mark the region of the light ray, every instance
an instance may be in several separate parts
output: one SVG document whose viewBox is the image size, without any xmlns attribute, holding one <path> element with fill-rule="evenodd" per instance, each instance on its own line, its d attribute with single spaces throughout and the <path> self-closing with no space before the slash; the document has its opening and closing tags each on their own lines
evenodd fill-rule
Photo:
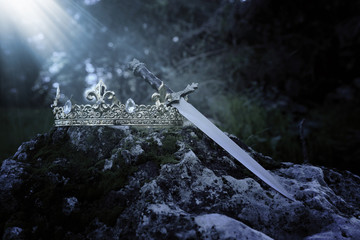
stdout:
<svg viewBox="0 0 360 240">
<path fill-rule="evenodd" d="M 0 40 L 5 41 L 10 41 L 14 38 L 10 35 L 15 34 L 28 41 L 29 47 L 32 51 L 39 59 L 43 60 L 50 56 L 55 51 L 63 51 L 68 52 L 77 49 L 86 48 L 86 44 L 91 40 L 93 33 L 88 29 L 98 29 L 103 26 L 83 9 L 73 1 L 65 0 L 0 0 L 0 32 L 1 36 Z M 77 19 L 80 14 L 86 24 L 79 25 Z"/>
</svg>

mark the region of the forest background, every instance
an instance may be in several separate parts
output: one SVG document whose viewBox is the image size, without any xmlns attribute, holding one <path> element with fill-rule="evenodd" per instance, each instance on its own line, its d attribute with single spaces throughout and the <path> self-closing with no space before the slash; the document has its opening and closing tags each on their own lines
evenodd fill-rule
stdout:
<svg viewBox="0 0 360 240">
<path fill-rule="evenodd" d="M 137 103 L 149 104 L 153 90 L 145 83 L 136 78 L 126 68 L 126 64 L 135 57 L 146 64 L 148 68 L 175 90 L 182 90 L 188 83 L 199 82 L 199 89 L 188 100 L 223 130 L 233 134 L 257 151 L 270 156 L 277 161 L 304 162 L 347 170 L 359 174 L 360 148 L 360 1 L 324 0 L 310 1 L 292 0 L 217 0 L 211 1 L 187 0 L 76 0 L 56 1 L 50 0 L 57 8 L 44 8 L 40 25 L 27 27 L 26 34 L 20 25 L 21 18 L 9 18 L 14 9 L 0 16 L 0 155 L 1 161 L 15 153 L 18 146 L 37 134 L 49 131 L 53 125 L 53 118 L 50 106 L 55 95 L 55 87 L 59 85 L 63 94 L 62 104 L 69 99 L 73 102 L 84 103 L 84 92 L 102 79 L 123 103 L 130 97 Z"/>
</svg>

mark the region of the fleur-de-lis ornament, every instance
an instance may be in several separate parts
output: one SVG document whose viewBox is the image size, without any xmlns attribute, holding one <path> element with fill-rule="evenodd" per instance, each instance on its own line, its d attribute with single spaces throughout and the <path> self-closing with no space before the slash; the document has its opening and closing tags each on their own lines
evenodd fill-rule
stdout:
<svg viewBox="0 0 360 240">
<path fill-rule="evenodd" d="M 158 108 L 161 104 L 165 104 L 170 95 L 167 92 L 166 88 L 163 83 L 159 86 L 158 92 L 157 92 L 152 95 L 151 98 L 155 103 L 155 104 Z"/>
<path fill-rule="evenodd" d="M 110 106 L 105 103 L 105 100 L 111 100 L 115 97 L 115 93 L 112 91 L 107 91 L 106 89 L 106 85 L 102 82 L 104 81 L 100 80 L 93 91 L 90 91 L 86 93 L 86 98 L 91 101 L 94 100 L 96 100 L 96 102 L 93 106 L 94 109 L 96 109 L 100 108 L 104 110 L 107 110 L 109 107 Z"/>
</svg>

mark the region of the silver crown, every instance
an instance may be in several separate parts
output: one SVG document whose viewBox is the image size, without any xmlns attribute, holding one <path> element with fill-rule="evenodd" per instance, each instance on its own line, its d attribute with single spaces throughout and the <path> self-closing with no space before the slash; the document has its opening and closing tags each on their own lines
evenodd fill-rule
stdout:
<svg viewBox="0 0 360 240">
<path fill-rule="evenodd" d="M 51 106 L 53 110 L 55 122 L 55 126 L 71 126 L 88 125 L 92 126 L 99 125 L 127 125 L 141 127 L 161 127 L 182 126 L 184 118 L 179 113 L 177 109 L 168 104 L 173 100 L 171 94 L 163 94 L 166 88 L 162 85 L 159 89 L 159 93 L 154 93 L 152 98 L 155 102 L 155 105 L 137 105 L 130 97 L 124 105 L 117 100 L 113 91 L 107 91 L 106 85 L 100 80 L 93 90 L 86 93 L 86 99 L 91 101 L 95 99 L 95 103 L 91 105 L 89 104 L 84 105 L 72 104 L 70 100 L 67 101 L 64 106 L 58 106 L 58 102 L 60 98 L 60 90 L 58 86 L 55 99 Z"/>
</svg>

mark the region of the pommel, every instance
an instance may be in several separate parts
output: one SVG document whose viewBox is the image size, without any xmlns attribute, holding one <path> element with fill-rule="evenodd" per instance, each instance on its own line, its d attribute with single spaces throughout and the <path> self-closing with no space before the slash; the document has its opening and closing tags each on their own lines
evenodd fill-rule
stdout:
<svg viewBox="0 0 360 240">
<path fill-rule="evenodd" d="M 139 75 L 139 73 L 141 69 L 141 68 L 145 67 L 145 64 L 134 58 L 131 62 L 128 63 L 128 68 L 134 72 L 134 74 Z"/>
</svg>

